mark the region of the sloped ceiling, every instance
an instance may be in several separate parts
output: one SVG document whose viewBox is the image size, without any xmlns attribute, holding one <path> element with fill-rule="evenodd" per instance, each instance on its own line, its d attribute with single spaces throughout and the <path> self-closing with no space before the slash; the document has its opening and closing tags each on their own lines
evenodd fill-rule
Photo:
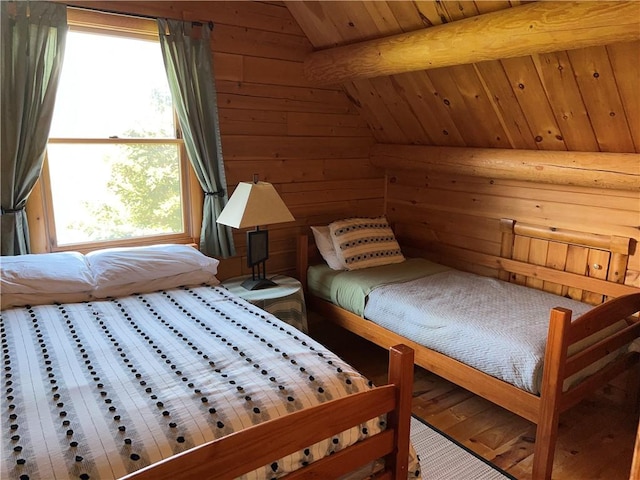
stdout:
<svg viewBox="0 0 640 480">
<path fill-rule="evenodd" d="M 399 144 L 602 152 L 640 152 L 640 41 L 634 40 L 568 50 L 555 51 L 349 81 L 340 84 L 364 117 L 378 142 Z M 292 1 L 285 4 L 317 51 L 434 27 L 493 12 L 516 8 L 526 2 L 498 0 L 494 1 Z M 638 2 L 638 27 L 640 31 L 640 2 Z"/>
</svg>

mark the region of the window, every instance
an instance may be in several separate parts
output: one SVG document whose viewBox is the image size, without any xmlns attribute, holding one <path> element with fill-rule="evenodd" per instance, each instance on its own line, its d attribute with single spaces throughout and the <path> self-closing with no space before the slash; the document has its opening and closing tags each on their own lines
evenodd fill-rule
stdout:
<svg viewBox="0 0 640 480">
<path fill-rule="evenodd" d="M 116 16 L 91 14 L 93 27 L 75 29 L 71 14 L 63 65 L 47 151 L 47 163 L 42 176 L 43 192 L 50 250 L 121 244 L 178 241 L 190 239 L 189 202 L 189 167 L 178 130 L 157 35 L 152 39 L 124 33 L 112 25 Z M 108 19 L 112 26 L 95 25 L 95 17 Z M 147 29 L 155 30 L 155 22 L 148 21 Z"/>
</svg>

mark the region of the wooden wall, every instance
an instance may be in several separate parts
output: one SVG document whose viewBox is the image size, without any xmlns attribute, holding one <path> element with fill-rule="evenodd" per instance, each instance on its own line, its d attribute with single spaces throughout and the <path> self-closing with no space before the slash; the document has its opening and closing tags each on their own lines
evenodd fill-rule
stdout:
<svg viewBox="0 0 640 480">
<path fill-rule="evenodd" d="M 386 212 L 407 247 L 428 253 L 442 246 L 455 246 L 496 254 L 499 246 L 498 218 L 510 217 L 523 222 L 601 233 L 627 235 L 640 242 L 640 200 L 637 191 L 578 187 L 390 167 L 378 168 L 369 160 L 370 148 L 377 142 L 407 144 L 516 149 L 637 152 L 638 96 L 631 93 L 638 82 L 638 42 L 575 51 L 570 54 L 574 81 L 556 77 L 561 70 L 548 68 L 553 54 L 484 63 L 469 67 L 455 67 L 331 86 L 311 86 L 303 74 L 303 61 L 316 48 L 322 48 L 448 22 L 517 5 L 518 1 L 475 2 L 472 11 L 458 10 L 459 2 L 290 2 L 189 2 L 99 1 L 65 3 L 118 12 L 215 22 L 212 47 L 228 185 L 230 192 L 239 181 L 249 181 L 254 173 L 275 185 L 296 218 L 296 223 L 272 226 L 269 272 L 294 273 L 294 238 L 303 227 L 353 215 L 372 216 Z M 239 256 L 222 262 L 220 276 L 224 278 L 244 272 L 244 231 L 234 231 Z M 639 285 L 640 255 L 635 248 L 626 284 Z M 596 71 L 614 69 L 612 75 L 598 75 L 597 87 L 582 79 L 596 79 L 587 66 L 597 61 Z M 495 273 L 478 266 L 457 265 L 491 275 Z M 408 88 L 404 80 L 419 78 Z"/>
<path fill-rule="evenodd" d="M 285 6 L 276 2 L 197 2 L 93 1 L 64 3 L 116 12 L 215 22 L 211 44 L 218 97 L 223 152 L 229 192 L 241 181 L 251 181 L 255 172 L 263 180 L 273 183 L 296 219 L 296 223 L 270 226 L 270 259 L 267 265 L 268 274 L 279 272 L 293 274 L 295 267 L 295 238 L 302 226 L 323 223 L 349 215 L 380 215 L 383 211 L 384 178 L 382 170 L 372 167 L 369 161 L 369 148 L 374 142 L 366 123 L 339 87 L 312 88 L 302 75 L 302 60 L 313 50 L 311 45 Z M 246 271 L 244 231 L 235 230 L 238 257 L 221 262 L 219 276 L 223 279 Z"/>
<path fill-rule="evenodd" d="M 640 253 L 637 247 L 640 237 L 638 230 L 640 200 L 637 192 L 551 185 L 531 182 L 485 178 L 390 169 L 387 178 L 387 215 L 394 224 L 400 242 L 414 251 L 466 270 L 496 277 L 497 271 L 484 267 L 461 264 L 446 255 L 448 245 L 493 255 L 500 255 L 500 237 L 499 220 L 506 217 L 525 223 L 609 235 L 627 236 L 635 240 L 624 284 L 640 287 Z M 546 265 L 545 258 L 536 261 Z"/>
<path fill-rule="evenodd" d="M 640 242 L 640 96 L 640 41 L 624 39 L 617 21 L 607 29 L 613 35 L 588 48 L 573 42 L 577 26 L 594 23 L 574 12 L 600 19 L 600 7 L 629 8 L 633 34 L 640 29 L 640 4 L 616 2 L 537 2 L 523 2 L 519 0 L 473 1 L 438 0 L 370 2 L 355 0 L 347 2 L 285 2 L 319 54 L 335 51 L 335 59 L 346 58 L 365 69 L 364 53 L 390 54 L 389 63 L 406 64 L 405 73 L 348 77 L 345 64 L 334 65 L 332 71 L 369 125 L 378 144 L 372 151 L 373 164 L 386 167 L 386 211 L 405 247 L 483 274 L 496 275 L 494 270 L 460 263 L 446 256 L 447 247 L 459 247 L 484 253 L 499 254 L 499 218 L 506 217 L 530 224 L 630 237 Z M 568 39 L 561 51 L 526 49 L 512 57 L 508 52 L 513 36 L 559 20 L 566 7 L 567 21 L 554 27 Z M 387 38 L 390 49 L 413 42 L 392 40 L 415 31 L 427 34 L 419 42 L 422 62 L 432 59 L 428 55 L 446 44 L 446 59 L 452 66 L 414 68 L 409 54 L 392 56 L 379 41 Z M 489 14 L 496 19 L 486 33 L 480 31 L 475 38 L 478 44 L 490 34 L 496 58 L 488 60 L 479 52 L 475 64 L 463 53 L 474 46 L 473 41 L 460 42 L 455 39 L 473 29 L 472 18 L 480 22 Z M 572 157 L 551 183 L 530 181 L 556 167 L 546 153 L 597 152 L 576 164 Z M 479 169 L 470 149 L 500 149 L 492 166 L 510 173 L 503 178 Z M 608 189 L 592 188 L 601 172 L 611 173 L 620 166 L 616 152 L 626 156 L 620 178 L 628 184 Z M 558 8 L 550 19 L 543 16 L 523 23 L 514 19 L 521 12 L 539 8 Z M 640 286 L 640 254 L 635 247 L 625 284 Z M 513 175 L 526 163 L 519 153 L 525 150 L 539 162 L 523 175 Z M 456 147 L 461 154 L 433 157 L 428 147 Z M 457 30 L 464 21 L 470 28 Z M 375 43 L 373 53 L 366 47 Z"/>
</svg>

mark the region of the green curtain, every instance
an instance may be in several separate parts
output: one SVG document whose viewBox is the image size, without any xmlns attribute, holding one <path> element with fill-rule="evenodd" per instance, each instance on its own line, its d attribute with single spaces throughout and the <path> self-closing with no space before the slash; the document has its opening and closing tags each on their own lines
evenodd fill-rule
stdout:
<svg viewBox="0 0 640 480">
<path fill-rule="evenodd" d="M 229 227 L 215 223 L 227 201 L 226 184 L 218 118 L 218 110 L 210 44 L 210 28 L 182 21 L 167 19 L 158 19 L 160 42 L 171 93 L 182 131 L 187 153 L 205 195 L 204 199 L 202 227 L 200 242 L 200 251 L 211 256 L 220 256 L 224 258 L 235 255 L 232 233 Z"/>
<path fill-rule="evenodd" d="M 66 5 L 43 2 L 2 2 L 1 4 L 1 96 L 1 166 L 0 189 L 1 255 L 14 255 L 30 253 L 29 233 L 25 208 L 28 197 L 40 174 L 47 144 L 59 78 L 63 60 L 67 29 Z"/>
</svg>

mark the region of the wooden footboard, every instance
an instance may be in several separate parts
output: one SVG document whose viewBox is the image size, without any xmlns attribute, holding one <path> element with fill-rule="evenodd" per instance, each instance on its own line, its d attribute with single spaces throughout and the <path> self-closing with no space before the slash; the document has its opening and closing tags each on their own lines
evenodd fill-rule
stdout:
<svg viewBox="0 0 640 480">
<path fill-rule="evenodd" d="M 551 313 L 544 364 L 535 446 L 533 472 L 533 478 L 550 478 L 552 469 L 560 413 L 570 408 L 627 369 L 638 363 L 639 354 L 623 347 L 640 337 L 640 322 L 637 317 L 631 317 L 640 311 L 640 293 L 633 293 L 609 301 L 596 307 L 572 322 L 570 309 L 554 308 Z M 563 390 L 564 382 L 574 374 L 599 361 L 608 355 L 621 349 L 620 355 L 595 373 L 571 388 Z M 598 332 L 619 322 L 625 322 L 626 326 L 586 348 L 570 355 L 571 346 Z"/>
<path fill-rule="evenodd" d="M 450 358 L 424 347 L 315 296 L 307 294 L 308 307 L 318 312 L 325 318 L 385 348 L 402 342 L 415 350 L 416 364 L 537 424 L 537 430 L 533 470 L 533 479 L 551 478 L 559 415 L 627 369 L 638 363 L 640 355 L 635 352 L 626 351 L 583 381 L 567 389 L 563 387 L 567 378 L 640 337 L 640 323 L 636 314 L 640 311 L 640 289 L 622 284 L 630 246 L 628 240 L 528 226 L 515 227 L 515 221 L 505 220 L 500 224 L 503 231 L 503 258 L 489 259 L 469 253 L 469 258 L 480 258 L 487 264 L 498 265 L 502 272 L 501 278 L 600 305 L 571 324 L 571 311 L 558 308 L 551 311 L 541 391 L 541 396 L 533 395 Z M 538 242 L 577 242 L 575 248 L 568 244 L 561 248 L 551 247 L 554 251 L 572 252 L 568 262 L 560 262 L 562 268 L 529 264 L 523 248 L 535 234 L 539 237 Z M 308 236 L 302 235 L 298 247 L 298 272 L 300 281 L 306 286 L 306 270 L 310 260 L 316 262 L 319 256 L 314 246 L 309 244 Z M 571 346 L 587 337 L 620 321 L 624 322 L 621 327 L 601 340 L 577 353 L 569 353 Z M 575 260 L 582 257 L 587 264 L 578 267 Z M 578 256 L 575 249 L 587 249 Z"/>
<path fill-rule="evenodd" d="M 307 447 L 382 414 L 387 414 L 387 428 L 383 432 L 311 464 L 282 478 L 292 479 L 303 478 L 338 478 L 372 461 L 385 457 L 384 468 L 375 478 L 406 479 L 408 474 L 409 438 L 414 358 L 413 351 L 405 345 L 398 345 L 390 348 L 389 381 L 387 385 L 304 409 L 289 415 L 271 420 L 213 441 L 128 475 L 125 480 L 170 480 L 200 478 L 205 479 L 232 479 Z"/>
</svg>

